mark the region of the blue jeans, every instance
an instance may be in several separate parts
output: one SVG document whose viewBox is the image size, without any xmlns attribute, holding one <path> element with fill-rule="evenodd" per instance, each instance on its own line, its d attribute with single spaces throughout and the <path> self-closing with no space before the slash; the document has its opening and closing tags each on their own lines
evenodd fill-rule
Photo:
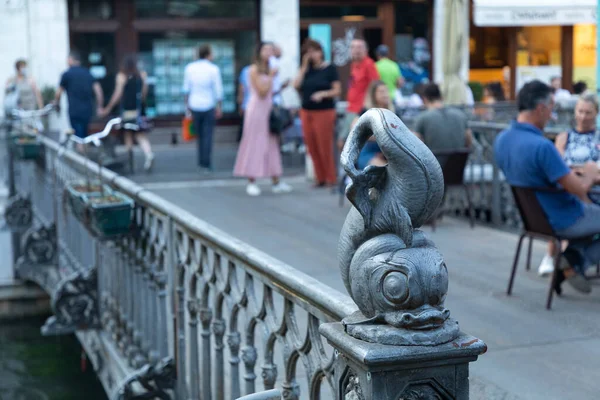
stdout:
<svg viewBox="0 0 600 400">
<path fill-rule="evenodd" d="M 584 203 L 584 215 L 578 219 L 575 223 L 567 228 L 556 232 L 559 237 L 570 240 L 568 250 L 570 249 L 578 253 L 581 259 L 580 265 L 574 265 L 575 268 L 583 273 L 588 266 L 597 264 L 600 260 L 600 240 L 596 237 L 600 232 L 600 205 Z"/>
<path fill-rule="evenodd" d="M 71 126 L 75 132 L 75 136 L 81 138 L 85 138 L 88 134 L 88 126 L 90 121 L 89 117 L 74 116 L 70 116 L 70 122 Z"/>
<path fill-rule="evenodd" d="M 216 119 L 215 116 L 215 111 L 214 108 L 206 111 L 192 111 L 193 122 L 195 131 L 197 136 L 198 154 L 198 166 L 206 168 L 211 168 L 211 160 L 213 133 Z"/>
</svg>

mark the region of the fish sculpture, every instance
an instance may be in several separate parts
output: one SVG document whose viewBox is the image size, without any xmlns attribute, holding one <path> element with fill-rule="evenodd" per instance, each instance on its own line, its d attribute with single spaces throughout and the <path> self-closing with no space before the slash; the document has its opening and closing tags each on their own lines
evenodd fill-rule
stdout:
<svg viewBox="0 0 600 400">
<path fill-rule="evenodd" d="M 338 248 L 339 264 L 344 285 L 360 310 L 343 320 L 347 333 L 360 339 L 373 342 L 401 345 L 434 345 L 451 341 L 459 335 L 458 323 L 449 318 L 451 312 L 443 306 L 448 288 L 448 272 L 442 255 L 419 228 L 433 217 L 443 198 L 444 182 L 441 168 L 436 158 L 423 142 L 411 132 L 395 114 L 385 109 L 371 109 L 362 115 L 349 135 L 341 155 L 341 163 L 351 181 L 346 190 L 346 195 L 352 205 L 341 231 Z M 356 165 L 361 149 L 371 136 L 375 138 L 388 164 L 384 166 L 369 166 L 360 171 Z"/>
</svg>

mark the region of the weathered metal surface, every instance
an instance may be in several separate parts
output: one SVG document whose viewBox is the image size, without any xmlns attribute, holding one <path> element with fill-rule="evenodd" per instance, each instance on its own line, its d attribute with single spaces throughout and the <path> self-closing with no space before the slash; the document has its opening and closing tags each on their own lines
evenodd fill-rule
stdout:
<svg viewBox="0 0 600 400">
<path fill-rule="evenodd" d="M 450 318 L 450 311 L 443 306 L 448 288 L 448 272 L 443 258 L 434 245 L 418 228 L 432 218 L 443 198 L 444 184 L 441 168 L 435 156 L 402 122 L 395 114 L 383 109 L 371 109 L 361 116 L 348 138 L 341 156 L 341 163 L 351 180 L 345 192 L 352 205 L 340 235 L 338 254 L 342 278 L 348 291 L 360 310 L 339 322 L 322 324 L 320 330 L 338 354 L 333 366 L 337 400 L 410 399 L 468 399 L 468 364 L 487 350 L 485 344 L 479 340 L 461 333 L 457 321 Z M 355 166 L 362 147 L 373 135 L 387 161 L 384 167 L 368 167 L 359 172 Z"/>
<path fill-rule="evenodd" d="M 349 136 L 341 156 L 342 165 L 352 181 L 346 189 L 346 195 L 353 205 L 342 228 L 338 249 L 342 279 L 349 293 L 358 306 L 362 315 L 356 314 L 344 319 L 347 332 L 354 337 L 378 343 L 397 345 L 435 345 L 453 340 L 459 333 L 457 322 L 449 318 L 451 312 L 443 306 L 448 287 L 448 273 L 442 256 L 419 228 L 433 216 L 443 198 L 444 182 L 440 165 L 429 149 L 409 130 L 395 114 L 383 109 L 373 109 L 364 113 Z M 373 135 L 388 163 L 383 167 L 368 167 L 362 172 L 355 167 L 362 146 Z"/>
<path fill-rule="evenodd" d="M 78 271 L 68 276 L 59 282 L 52 294 L 52 304 L 53 316 L 49 317 L 41 330 L 42 334 L 46 336 L 70 334 L 78 330 L 97 329 L 100 327 L 98 311 L 97 286 L 97 271 L 95 267 L 87 271 Z"/>
<path fill-rule="evenodd" d="M 30 198 L 25 196 L 16 195 L 8 199 L 4 213 L 4 218 L 7 226 L 12 230 L 23 230 L 29 228 L 33 220 L 33 212 Z"/>
<path fill-rule="evenodd" d="M 147 364 L 124 379 L 117 387 L 110 400 L 121 400 L 156 399 L 167 400 L 172 399 L 171 393 L 175 383 L 175 366 L 172 358 L 166 358 L 152 365 Z"/>
</svg>

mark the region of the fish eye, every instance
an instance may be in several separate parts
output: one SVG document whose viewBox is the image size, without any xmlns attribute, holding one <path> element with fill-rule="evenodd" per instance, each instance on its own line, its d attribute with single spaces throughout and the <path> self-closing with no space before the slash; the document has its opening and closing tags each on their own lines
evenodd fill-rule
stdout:
<svg viewBox="0 0 600 400">
<path fill-rule="evenodd" d="M 382 292 L 386 299 L 391 302 L 396 304 L 400 304 L 406 301 L 409 296 L 408 279 L 407 275 L 401 272 L 397 271 L 390 271 L 384 278 L 382 284 Z"/>
</svg>

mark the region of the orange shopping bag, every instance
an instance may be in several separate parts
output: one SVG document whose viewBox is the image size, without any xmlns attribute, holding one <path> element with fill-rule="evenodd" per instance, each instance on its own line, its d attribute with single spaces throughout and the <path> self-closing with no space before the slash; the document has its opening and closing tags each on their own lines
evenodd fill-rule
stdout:
<svg viewBox="0 0 600 400">
<path fill-rule="evenodd" d="M 182 138 L 184 142 L 187 142 L 195 139 L 196 138 L 196 134 L 194 130 L 193 121 L 191 117 L 186 116 L 182 121 Z"/>
</svg>

